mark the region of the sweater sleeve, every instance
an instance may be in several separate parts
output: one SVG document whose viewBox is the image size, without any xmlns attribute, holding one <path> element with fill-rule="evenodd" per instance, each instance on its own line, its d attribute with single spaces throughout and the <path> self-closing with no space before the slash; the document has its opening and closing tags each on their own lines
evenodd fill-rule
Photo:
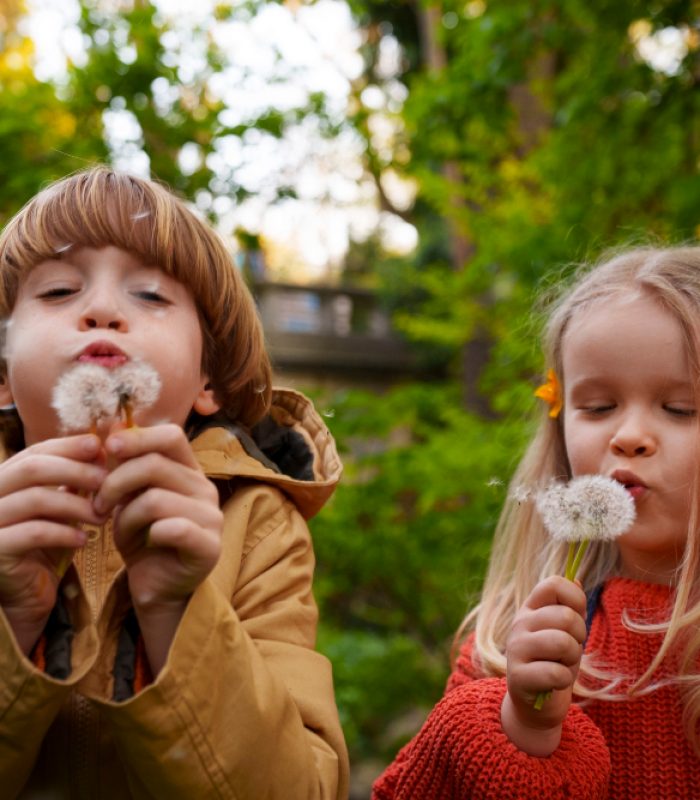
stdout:
<svg viewBox="0 0 700 800">
<path fill-rule="evenodd" d="M 576 705 L 572 705 L 564 722 L 560 747 L 548 758 L 533 757 L 519 750 L 503 732 L 500 720 L 501 705 L 506 689 L 504 678 L 470 678 L 471 656 L 468 648 L 450 679 L 446 694 L 433 710 L 415 738 L 404 747 L 373 787 L 373 800 L 447 800 L 454 797 L 468 797 L 472 800 L 543 800 L 602 800 L 607 797 L 607 786 L 610 770 L 610 756 L 602 735 L 590 718 Z"/>
<path fill-rule="evenodd" d="M 262 502 L 264 518 L 249 519 L 257 535 L 232 583 L 225 577 L 225 566 L 196 589 L 177 631 L 166 664 L 152 685 L 120 704 L 94 696 L 112 733 L 134 798 L 168 797 L 172 800 L 190 800 L 195 797 L 257 800 L 266 796 L 331 800 L 347 796 L 347 758 L 334 700 L 330 663 L 313 649 L 317 614 L 310 590 L 314 564 L 308 527 L 298 512 L 275 492 L 276 509 L 269 511 L 270 492 Z"/>
</svg>

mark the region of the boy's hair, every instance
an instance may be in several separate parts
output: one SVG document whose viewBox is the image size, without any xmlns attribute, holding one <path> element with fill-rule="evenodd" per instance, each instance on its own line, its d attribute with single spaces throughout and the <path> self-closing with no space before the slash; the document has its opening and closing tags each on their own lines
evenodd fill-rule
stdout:
<svg viewBox="0 0 700 800">
<path fill-rule="evenodd" d="M 536 583 L 547 576 L 564 573 L 568 545 L 553 541 L 546 533 L 532 502 L 518 502 L 516 488 L 539 489 L 553 480 L 567 481 L 572 477 L 564 443 L 563 419 L 551 420 L 543 407 L 538 428 L 513 478 L 509 494 L 496 529 L 489 568 L 480 604 L 466 616 L 458 636 L 473 628 L 475 632 L 475 656 L 486 675 L 506 674 L 505 643 L 515 615 Z M 634 297 L 637 293 L 652 297 L 676 318 L 684 336 L 696 407 L 700 410 L 700 247 L 640 248 L 617 254 L 577 273 L 574 283 L 553 303 L 545 330 L 544 343 L 545 362 L 565 382 L 562 365 L 562 346 L 573 318 L 596 303 L 617 296 Z M 693 487 L 688 534 L 683 558 L 677 570 L 675 601 L 667 623 L 647 624 L 629 619 L 624 622 L 634 630 L 666 633 L 658 654 L 643 676 L 637 676 L 631 691 L 642 693 L 653 690 L 652 675 L 670 648 L 682 641 L 684 649 L 679 681 L 686 687 L 684 721 L 688 738 L 700 753 L 696 729 L 700 716 L 700 680 L 696 668 L 700 647 L 700 597 L 697 577 L 700 573 L 700 537 L 698 533 L 700 502 L 700 478 L 697 472 L 689 477 Z M 618 552 L 614 542 L 591 542 L 579 574 L 587 592 L 618 571 Z M 584 656 L 576 687 L 578 696 L 621 699 L 615 688 L 620 678 L 596 666 L 592 657 Z"/>
<path fill-rule="evenodd" d="M 0 236 L 0 318 L 7 319 L 15 303 L 21 278 L 32 267 L 45 260 L 61 258 L 74 248 L 115 246 L 136 255 L 145 265 L 157 267 L 186 286 L 192 294 L 199 315 L 203 338 L 203 373 L 208 376 L 217 399 L 227 418 L 251 427 L 268 412 L 271 398 L 271 369 L 255 304 L 223 241 L 178 198 L 158 183 L 115 171 L 105 166 L 96 166 L 57 181 L 31 199 L 8 224 Z"/>
</svg>

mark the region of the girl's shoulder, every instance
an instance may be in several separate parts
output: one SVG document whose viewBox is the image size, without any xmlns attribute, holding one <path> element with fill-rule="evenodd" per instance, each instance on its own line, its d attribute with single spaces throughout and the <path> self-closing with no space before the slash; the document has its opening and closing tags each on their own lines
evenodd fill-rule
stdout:
<svg viewBox="0 0 700 800">
<path fill-rule="evenodd" d="M 475 642 L 475 633 L 471 632 L 461 644 L 450 675 L 447 682 L 446 691 L 451 691 L 455 687 L 486 676 L 480 665 Z"/>
</svg>

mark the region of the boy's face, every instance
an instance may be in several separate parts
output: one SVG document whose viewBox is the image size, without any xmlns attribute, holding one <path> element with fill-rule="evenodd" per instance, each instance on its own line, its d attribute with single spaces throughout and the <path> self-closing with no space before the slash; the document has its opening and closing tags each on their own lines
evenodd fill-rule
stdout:
<svg viewBox="0 0 700 800">
<path fill-rule="evenodd" d="M 219 408 L 201 370 L 203 340 L 196 307 L 186 287 L 157 268 L 144 266 L 136 256 L 111 245 L 100 249 L 82 248 L 70 251 L 60 259 L 41 262 L 23 277 L 8 325 L 5 356 L 7 367 L 4 401 L 15 403 L 23 425 L 27 445 L 62 434 L 60 424 L 51 406 L 53 390 L 60 376 L 79 363 L 90 361 L 108 367 L 116 367 L 135 358 L 148 363 L 158 372 L 163 385 L 156 404 L 136 415 L 136 422 L 143 425 L 169 421 L 183 425 L 192 408 L 204 415 L 214 413 Z"/>
</svg>

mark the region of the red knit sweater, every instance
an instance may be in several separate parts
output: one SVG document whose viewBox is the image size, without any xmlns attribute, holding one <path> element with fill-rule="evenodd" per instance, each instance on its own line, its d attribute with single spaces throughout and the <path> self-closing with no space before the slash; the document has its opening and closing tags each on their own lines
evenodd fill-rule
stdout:
<svg viewBox="0 0 700 800">
<path fill-rule="evenodd" d="M 561 745 L 549 758 L 532 757 L 517 749 L 503 733 L 500 723 L 500 708 L 505 689 L 505 678 L 481 678 L 471 659 L 471 641 L 463 647 L 444 696 L 431 713 L 420 732 L 400 753 L 374 785 L 373 800 L 444 800 L 454 798 L 477 800 L 662 800 L 689 800 L 700 797 L 700 764 L 682 730 L 680 694 L 676 686 L 666 686 L 635 700 L 590 702 L 583 708 L 573 703 L 564 722 Z M 660 645 L 661 635 L 633 633 L 622 625 L 622 612 L 627 608 L 634 619 L 657 620 L 664 618 L 671 598 L 669 588 L 615 577 L 604 586 L 585 651 L 597 653 L 617 674 L 638 676 L 645 670 Z M 655 677 L 663 678 L 672 668 L 663 666 Z"/>
</svg>

